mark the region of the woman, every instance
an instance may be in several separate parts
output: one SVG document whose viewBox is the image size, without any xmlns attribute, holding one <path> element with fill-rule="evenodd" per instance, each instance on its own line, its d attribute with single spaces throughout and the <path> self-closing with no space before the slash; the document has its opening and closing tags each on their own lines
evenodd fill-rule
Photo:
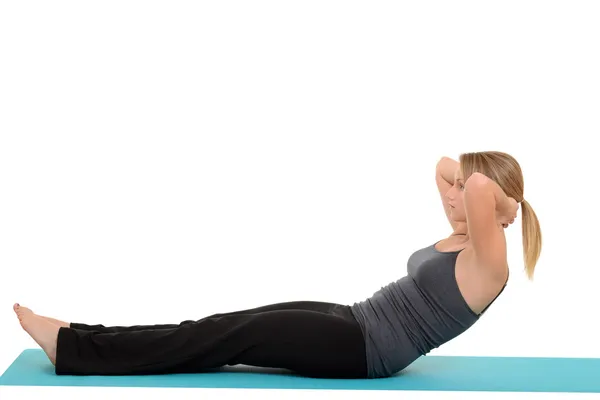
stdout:
<svg viewBox="0 0 600 400">
<path fill-rule="evenodd" d="M 515 221 L 520 202 L 523 207 L 522 227 L 525 269 L 530 280 L 541 251 L 541 232 L 536 214 L 523 197 L 524 186 L 522 172 L 516 160 L 507 153 L 489 151 L 461 154 L 458 162 L 444 156 L 436 166 L 436 180 L 446 215 L 454 231 L 448 237 L 414 252 L 408 260 L 408 275 L 383 287 L 366 300 L 350 305 L 309 301 L 289 302 L 229 313 L 212 315 L 197 321 L 187 320 L 179 324 L 120 327 L 65 322 L 37 315 L 16 303 L 14 308 L 22 326 L 42 348 L 55 366 L 56 374 L 85 375 L 122 375 L 202 372 L 210 368 L 239 364 L 288 369 L 305 376 L 336 378 L 377 378 L 390 376 L 410 365 L 414 360 L 462 333 L 475 323 L 503 290 L 508 279 L 507 251 L 504 229 Z"/>
</svg>

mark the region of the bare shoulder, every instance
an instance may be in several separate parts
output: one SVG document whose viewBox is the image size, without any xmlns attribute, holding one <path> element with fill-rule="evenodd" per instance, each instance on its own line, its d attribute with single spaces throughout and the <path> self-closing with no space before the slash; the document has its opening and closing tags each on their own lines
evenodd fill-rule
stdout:
<svg viewBox="0 0 600 400">
<path fill-rule="evenodd" d="M 455 276 L 459 291 L 472 311 L 478 314 L 483 311 L 498 294 L 508 279 L 508 267 L 507 263 L 501 270 L 497 265 L 492 268 L 486 265 L 481 265 L 481 260 L 476 257 L 475 251 L 471 243 L 463 241 L 457 240 L 453 235 L 438 242 L 434 247 L 441 252 L 456 252 L 460 251 L 456 259 Z"/>
<path fill-rule="evenodd" d="M 498 282 L 505 282 L 508 278 L 508 264 L 505 257 L 502 264 L 495 262 L 494 265 L 484 265 L 482 259 L 477 257 L 475 250 L 471 242 L 458 239 L 453 235 L 441 240 L 435 245 L 435 249 L 441 252 L 456 252 L 460 251 L 456 261 L 456 269 L 457 277 L 463 277 L 459 280 L 465 285 L 490 286 L 493 288 L 497 286 Z"/>
</svg>

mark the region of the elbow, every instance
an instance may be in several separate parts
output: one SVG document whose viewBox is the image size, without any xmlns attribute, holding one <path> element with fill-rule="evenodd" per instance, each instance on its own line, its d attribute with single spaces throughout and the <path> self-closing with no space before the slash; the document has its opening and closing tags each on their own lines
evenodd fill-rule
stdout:
<svg viewBox="0 0 600 400">
<path fill-rule="evenodd" d="M 486 176 L 485 175 L 478 172 L 475 172 L 469 177 L 465 183 L 465 189 L 475 189 L 485 187 L 489 183 L 490 179 Z"/>
</svg>

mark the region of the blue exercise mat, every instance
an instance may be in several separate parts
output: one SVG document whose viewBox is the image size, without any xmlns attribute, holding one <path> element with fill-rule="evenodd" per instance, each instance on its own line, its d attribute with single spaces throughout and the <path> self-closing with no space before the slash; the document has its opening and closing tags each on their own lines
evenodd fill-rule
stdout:
<svg viewBox="0 0 600 400">
<path fill-rule="evenodd" d="M 390 390 L 453 391 L 574 392 L 600 393 L 600 359 L 587 358 L 485 357 L 461 356 L 424 356 L 417 360 L 405 370 L 390 378 L 353 380 L 341 379 L 320 379 L 300 377 L 284 370 L 240 366 L 226 367 L 201 373 L 186 374 L 124 376 L 83 376 L 55 375 L 54 368 L 42 350 L 29 349 L 23 351 L 0 378 L 0 385 L 39 386 L 146 387 L 211 388 L 295 389 Z"/>
</svg>

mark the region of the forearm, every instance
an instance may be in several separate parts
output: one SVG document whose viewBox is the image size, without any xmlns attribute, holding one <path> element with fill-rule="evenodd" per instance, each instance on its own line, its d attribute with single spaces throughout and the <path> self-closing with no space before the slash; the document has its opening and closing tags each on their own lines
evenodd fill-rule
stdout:
<svg viewBox="0 0 600 400">
<path fill-rule="evenodd" d="M 454 176 L 456 171 L 460 166 L 459 162 L 448 157 L 442 157 L 438 162 L 436 166 L 436 173 L 439 173 L 444 180 L 450 184 L 454 184 Z"/>
<path fill-rule="evenodd" d="M 494 181 L 490 179 L 490 185 L 494 194 L 496 209 L 500 215 L 504 215 L 510 208 L 510 204 L 508 200 L 508 197 L 498 184 Z"/>
</svg>

